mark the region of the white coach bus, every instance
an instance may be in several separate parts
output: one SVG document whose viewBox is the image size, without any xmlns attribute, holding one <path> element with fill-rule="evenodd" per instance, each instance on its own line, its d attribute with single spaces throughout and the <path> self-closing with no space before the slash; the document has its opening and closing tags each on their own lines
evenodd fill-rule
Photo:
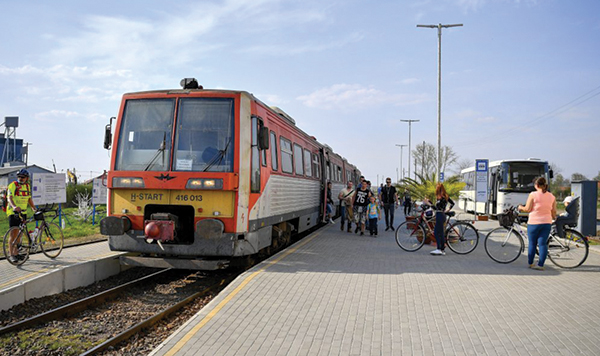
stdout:
<svg viewBox="0 0 600 356">
<path fill-rule="evenodd" d="M 500 160 L 490 162 L 488 166 L 488 192 L 486 201 L 478 201 L 475 207 L 475 166 L 470 167 L 461 171 L 461 175 L 462 181 L 466 183 L 465 187 L 460 191 L 459 200 L 459 207 L 468 212 L 494 216 L 502 212 L 504 209 L 521 204 L 525 204 L 529 193 L 535 190 L 533 180 L 538 177 L 543 176 L 549 181 L 553 175 L 552 171 L 549 167 L 548 162 L 533 158 L 528 159 L 514 160 Z"/>
</svg>

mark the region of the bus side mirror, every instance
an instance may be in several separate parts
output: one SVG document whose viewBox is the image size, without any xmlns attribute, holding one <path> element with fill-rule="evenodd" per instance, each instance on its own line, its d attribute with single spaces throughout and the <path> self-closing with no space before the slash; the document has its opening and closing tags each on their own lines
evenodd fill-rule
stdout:
<svg viewBox="0 0 600 356">
<path fill-rule="evenodd" d="M 261 126 L 259 132 L 259 138 L 258 143 L 259 147 L 261 150 L 265 150 L 269 149 L 269 131 L 268 127 Z"/>
<path fill-rule="evenodd" d="M 110 120 L 109 124 L 105 126 L 105 127 L 104 148 L 108 150 L 111 148 L 112 140 L 112 122 L 115 117 L 111 117 Z"/>
<path fill-rule="evenodd" d="M 554 178 L 553 171 L 552 169 L 549 169 L 548 174 L 549 174 L 549 178 L 552 179 Z"/>
</svg>

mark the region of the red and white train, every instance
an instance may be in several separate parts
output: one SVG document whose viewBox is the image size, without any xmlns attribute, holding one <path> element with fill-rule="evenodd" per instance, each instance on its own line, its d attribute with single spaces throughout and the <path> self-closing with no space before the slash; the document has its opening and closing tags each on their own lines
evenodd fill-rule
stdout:
<svg viewBox="0 0 600 356">
<path fill-rule="evenodd" d="M 136 252 L 140 255 L 121 258 L 124 264 L 160 267 L 166 266 L 195 269 L 217 269 L 225 267 L 235 260 L 261 253 L 270 253 L 290 243 L 292 235 L 309 229 L 323 222 L 326 209 L 326 182 L 331 180 L 334 200 L 347 180 L 358 181 L 361 172 L 330 148 L 298 128 L 292 118 L 276 107 L 269 107 L 246 91 L 205 90 L 193 79 L 183 79 L 181 89 L 129 93 L 124 95 L 114 130 L 114 141 L 112 131 L 112 119 L 105 132 L 105 148 L 112 150 L 110 169 L 108 173 L 108 216 L 101 221 L 101 233 L 109 236 L 110 250 Z"/>
</svg>

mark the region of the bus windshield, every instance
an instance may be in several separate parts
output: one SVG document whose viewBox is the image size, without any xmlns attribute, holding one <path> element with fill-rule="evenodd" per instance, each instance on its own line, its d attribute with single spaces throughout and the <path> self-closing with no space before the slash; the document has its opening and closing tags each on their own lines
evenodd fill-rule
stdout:
<svg viewBox="0 0 600 356">
<path fill-rule="evenodd" d="M 546 164 L 542 162 L 504 162 L 502 165 L 501 178 L 499 187 L 499 191 L 506 192 L 522 192 L 527 193 L 535 191 L 533 180 L 541 176 L 546 177 Z"/>
<path fill-rule="evenodd" d="M 173 116 L 175 104 L 175 99 L 141 99 L 137 100 L 128 100 L 125 106 L 121 125 L 115 169 L 123 171 L 164 171 L 168 170 L 170 157 Z"/>
</svg>

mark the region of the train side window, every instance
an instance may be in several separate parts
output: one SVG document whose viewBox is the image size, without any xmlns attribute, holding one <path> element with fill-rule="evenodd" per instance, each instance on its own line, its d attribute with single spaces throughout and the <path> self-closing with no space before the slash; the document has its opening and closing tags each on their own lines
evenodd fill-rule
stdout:
<svg viewBox="0 0 600 356">
<path fill-rule="evenodd" d="M 266 167 L 267 165 L 267 151 L 268 150 L 265 149 L 261 150 L 261 160 L 262 166 Z"/>
<path fill-rule="evenodd" d="M 281 163 L 282 167 L 282 171 L 286 173 L 293 173 L 293 160 L 292 145 L 290 141 L 280 136 Z"/>
<path fill-rule="evenodd" d="M 320 164 L 319 157 L 315 154 L 313 154 L 313 158 L 312 163 L 313 161 L 313 167 L 314 177 L 318 179 L 320 178 L 321 169 Z"/>
<path fill-rule="evenodd" d="M 296 144 L 294 144 L 294 155 L 295 171 L 297 175 L 302 175 L 304 174 L 303 153 L 302 147 Z"/>
<path fill-rule="evenodd" d="M 271 161 L 272 168 L 275 172 L 276 171 L 278 170 L 278 166 L 277 147 L 277 141 L 275 132 L 271 131 L 270 135 L 271 145 L 270 149 L 271 151 L 271 157 L 272 163 Z"/>
<path fill-rule="evenodd" d="M 312 177 L 311 160 L 311 153 L 309 150 L 305 149 L 304 152 L 304 167 L 305 173 L 307 177 Z"/>
</svg>

